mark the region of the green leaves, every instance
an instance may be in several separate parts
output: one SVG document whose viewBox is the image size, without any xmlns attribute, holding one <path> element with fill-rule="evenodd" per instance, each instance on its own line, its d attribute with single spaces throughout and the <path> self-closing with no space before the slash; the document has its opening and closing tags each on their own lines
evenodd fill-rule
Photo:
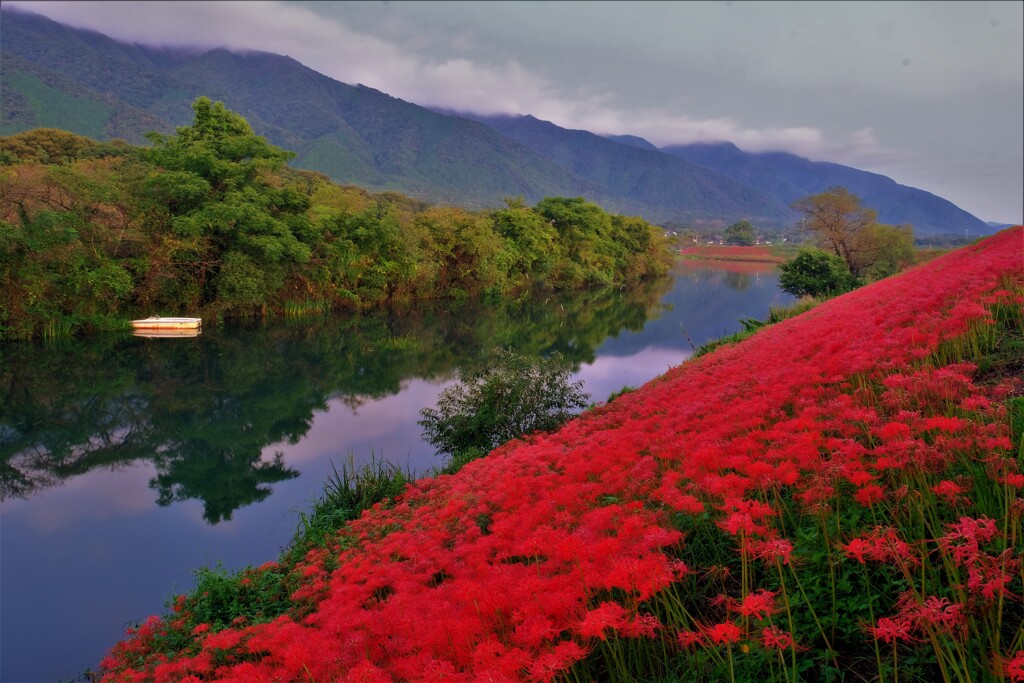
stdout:
<svg viewBox="0 0 1024 683">
<path fill-rule="evenodd" d="M 316 300 L 316 309 L 357 308 L 422 299 L 511 295 L 535 288 L 553 290 L 618 285 L 665 274 L 672 257 L 660 230 L 639 217 L 617 216 L 582 198 L 548 197 L 532 208 L 513 198 L 499 211 L 477 211 L 426 204 L 391 192 L 373 196 L 355 188 L 339 188 L 322 175 L 286 168 L 291 153 L 269 144 L 239 115 L 204 97 L 194 102 L 194 123 L 169 134 L 151 133 L 152 149 L 100 144 L 56 131 L 41 131 L 6 140 L 17 153 L 5 155 L 2 168 L 0 259 L 7 275 L 0 284 L 0 337 L 32 337 L 48 327 L 72 332 L 84 327 L 122 327 L 125 320 L 164 309 L 212 318 L 265 315 Z M 35 145 L 46 159 L 61 158 L 45 165 L 29 148 Z"/>
<path fill-rule="evenodd" d="M 502 349 L 481 371 L 460 374 L 460 381 L 444 390 L 439 397 L 436 409 L 425 408 L 421 412 L 423 419 L 418 422 L 424 429 L 424 438 L 442 453 L 455 457 L 468 451 L 487 452 L 508 441 L 536 431 L 556 429 L 586 406 L 590 396 L 582 391 L 582 382 L 569 382 L 570 373 L 559 354 L 537 360 Z"/>
<path fill-rule="evenodd" d="M 834 254 L 816 249 L 802 249 L 794 259 L 780 265 L 781 273 L 779 279 L 780 285 L 783 290 L 795 296 L 829 297 L 838 295 L 851 290 L 859 284 L 856 278 L 850 273 L 842 259 Z"/>
<path fill-rule="evenodd" d="M 751 246 L 756 243 L 756 232 L 754 226 L 744 219 L 729 226 L 724 232 L 725 242 L 730 245 Z"/>
<path fill-rule="evenodd" d="M 284 283 L 283 263 L 302 263 L 310 258 L 310 247 L 300 239 L 314 234 L 305 214 L 311 203 L 308 195 L 293 187 L 273 187 L 265 173 L 280 170 L 292 154 L 274 146 L 255 134 L 243 117 L 206 98 L 198 98 L 192 106 L 196 116 L 192 126 L 179 128 L 174 136 L 150 135 L 154 145 L 149 158 L 163 169 L 151 175 L 148 184 L 158 192 L 169 214 L 176 236 L 197 239 L 198 256 L 189 272 L 202 293 L 201 306 L 216 302 L 221 309 L 243 314 L 263 305 Z"/>
<path fill-rule="evenodd" d="M 842 187 L 833 187 L 827 191 L 801 199 L 793 204 L 794 209 L 804 214 L 800 226 L 812 234 L 815 243 L 842 259 L 855 278 L 866 276 L 872 279 L 879 279 L 896 273 L 913 261 L 913 235 L 911 226 L 907 225 L 896 227 L 877 223 L 877 211 L 860 205 L 860 198 Z"/>
</svg>

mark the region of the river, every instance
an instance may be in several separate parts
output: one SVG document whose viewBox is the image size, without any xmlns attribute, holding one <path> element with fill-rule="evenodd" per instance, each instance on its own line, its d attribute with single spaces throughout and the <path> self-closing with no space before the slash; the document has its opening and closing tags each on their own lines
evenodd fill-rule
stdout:
<svg viewBox="0 0 1024 683">
<path fill-rule="evenodd" d="M 667 279 L 627 289 L 524 297 L 513 300 L 420 303 L 408 309 L 353 316 L 208 326 L 196 339 L 149 339 L 116 334 L 45 344 L 0 345 L 0 681 L 5 683 L 72 680 L 94 667 L 130 624 L 162 611 L 167 599 L 192 588 L 194 568 L 222 563 L 229 571 L 275 559 L 335 467 L 380 456 L 421 474 L 443 463 L 420 438 L 419 414 L 460 371 L 478 367 L 498 345 L 533 355 L 561 352 L 595 403 L 627 385 L 637 387 L 690 357 L 692 346 L 740 329 L 739 317 L 765 318 L 769 306 L 790 303 L 771 268 L 681 262 Z"/>
</svg>

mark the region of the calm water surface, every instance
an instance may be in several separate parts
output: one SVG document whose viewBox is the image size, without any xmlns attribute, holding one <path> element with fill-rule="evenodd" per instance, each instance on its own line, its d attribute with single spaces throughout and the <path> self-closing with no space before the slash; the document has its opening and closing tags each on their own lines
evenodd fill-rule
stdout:
<svg viewBox="0 0 1024 683">
<path fill-rule="evenodd" d="M 420 438 L 419 414 L 461 370 L 478 367 L 496 345 L 538 355 L 561 351 L 596 402 L 627 385 L 638 386 L 688 358 L 694 345 L 739 329 L 738 317 L 765 317 L 768 307 L 792 300 L 779 290 L 775 272 L 767 269 L 726 269 L 683 263 L 666 280 L 634 289 L 524 299 L 512 302 L 417 305 L 416 310 L 262 326 L 238 325 L 206 330 L 195 339 L 149 339 L 110 335 L 54 345 L 0 345 L 0 678 L 4 683 L 71 680 L 95 666 L 131 623 L 162 611 L 167 599 L 192 588 L 194 568 L 220 563 L 232 570 L 276 558 L 333 469 L 352 457 L 357 464 L 376 454 L 420 473 L 442 463 Z"/>
</svg>

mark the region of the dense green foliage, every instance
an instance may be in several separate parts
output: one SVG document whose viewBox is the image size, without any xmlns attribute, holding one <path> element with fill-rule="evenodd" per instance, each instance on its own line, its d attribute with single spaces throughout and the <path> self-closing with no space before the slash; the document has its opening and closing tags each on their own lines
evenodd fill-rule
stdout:
<svg viewBox="0 0 1024 683">
<path fill-rule="evenodd" d="M 756 242 L 756 232 L 754 226 L 747 221 L 741 220 L 729 226 L 724 232 L 725 243 L 730 245 L 745 246 L 753 246 Z"/>
<path fill-rule="evenodd" d="M 98 143 L 57 130 L 32 131 L 2 139 L 4 152 L 0 183 L 0 339 L 57 336 L 81 330 L 123 328 L 127 319 L 152 315 L 197 315 L 206 318 L 321 312 L 341 308 L 356 309 L 402 300 L 510 293 L 539 285 L 547 290 L 618 284 L 665 273 L 671 258 L 661 231 L 641 219 L 612 215 L 585 199 L 547 198 L 532 209 L 513 199 L 504 209 L 481 212 L 427 205 L 393 193 L 374 196 L 362 190 L 337 186 L 320 174 L 290 169 L 285 164 L 292 155 L 258 136 L 241 116 L 203 97 L 194 102 L 194 123 L 169 135 L 151 133 L 152 149 Z"/>
<path fill-rule="evenodd" d="M 869 277 L 876 279 L 894 274 L 912 262 L 914 241 L 912 228 L 908 225 L 893 226 L 877 223 L 877 210 L 862 205 L 859 197 L 843 187 L 833 187 L 826 191 L 802 198 L 793 204 L 793 208 L 802 214 L 801 226 L 810 236 L 814 244 L 833 253 L 842 259 L 850 273 L 856 278 Z"/>
<path fill-rule="evenodd" d="M 535 360 L 508 350 L 499 350 L 492 361 L 482 370 L 461 374 L 458 382 L 446 388 L 438 398 L 437 407 L 421 409 L 424 438 L 442 454 L 449 455 L 454 463 L 460 463 L 474 456 L 483 455 L 506 442 L 540 430 L 545 431 L 557 428 L 586 406 L 589 397 L 582 389 L 582 381 L 570 382 L 570 369 L 559 354 Z"/>
<path fill-rule="evenodd" d="M 839 295 L 865 283 L 895 275 L 915 261 L 913 230 L 910 226 L 893 226 L 876 223 L 877 211 L 861 205 L 860 198 L 840 186 L 824 192 L 803 198 L 793 205 L 804 214 L 800 227 L 810 238 L 810 246 L 801 249 L 797 256 L 781 265 L 780 284 L 783 290 L 797 296 L 828 297 Z"/>
<path fill-rule="evenodd" d="M 802 249 L 795 258 L 780 265 L 779 283 L 783 290 L 795 296 L 830 297 L 850 291 L 858 285 L 857 279 L 853 276 L 839 257 L 832 253 L 812 248 Z"/>
</svg>

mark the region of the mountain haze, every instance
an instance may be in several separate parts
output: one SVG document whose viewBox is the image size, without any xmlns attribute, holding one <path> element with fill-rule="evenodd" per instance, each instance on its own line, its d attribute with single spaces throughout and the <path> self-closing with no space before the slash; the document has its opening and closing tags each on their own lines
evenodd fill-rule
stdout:
<svg viewBox="0 0 1024 683">
<path fill-rule="evenodd" d="M 759 224 L 789 222 L 791 218 L 788 206 L 748 186 L 736 182 L 726 176 L 657 150 L 644 149 L 631 139 L 625 144 L 581 130 L 568 130 L 529 115 L 517 117 L 499 116 L 474 118 L 583 178 L 599 185 L 610 193 L 608 201 L 614 210 L 621 211 L 613 202 L 632 201 L 642 205 L 676 207 L 681 213 L 691 207 L 706 205 L 717 207 L 715 211 L 692 217 L 710 220 L 726 215 L 743 216 Z"/>
<path fill-rule="evenodd" d="M 751 155 L 729 145 L 656 147 L 642 138 L 632 135 L 601 137 L 585 131 L 570 131 L 532 117 L 481 117 L 427 109 L 364 86 L 341 83 L 308 68 L 290 57 L 258 51 L 163 49 L 119 42 L 96 32 L 71 28 L 38 15 L 3 8 L 0 14 L 2 133 L 6 135 L 37 127 L 59 128 L 102 140 L 117 138 L 141 144 L 147 131 L 169 132 L 192 121 L 191 101 L 203 94 L 245 117 L 256 132 L 297 155 L 291 165 L 324 173 L 334 180 L 376 191 L 395 190 L 423 200 L 477 208 L 499 206 L 505 197 L 520 195 L 532 203 L 546 196 L 584 196 L 617 213 L 637 215 L 659 223 L 723 225 L 743 218 L 763 227 L 792 225 L 797 216 L 787 207 L 795 199 L 840 183 L 856 193 L 888 223 L 912 223 L 917 233 L 985 234 L 992 228 L 937 196 L 898 184 L 885 177 L 834 164 L 822 164 L 783 153 Z"/>
<path fill-rule="evenodd" d="M 825 191 L 830 187 L 843 186 L 861 198 L 863 205 L 877 210 L 880 222 L 891 224 L 911 224 L 918 234 L 959 234 L 984 235 L 993 232 L 991 226 L 946 200 L 923 190 L 902 185 L 885 176 L 834 163 L 813 161 L 785 152 L 750 153 L 742 151 L 731 142 L 665 146 L 662 151 L 716 171 L 788 205 L 797 199 Z"/>
<path fill-rule="evenodd" d="M 121 130 L 111 122 L 119 110 L 134 108 L 150 115 L 150 129 L 167 130 L 192 122 L 191 101 L 203 94 L 242 114 L 260 135 L 298 154 L 294 166 L 325 172 L 335 180 L 378 190 L 396 190 L 422 198 L 474 206 L 498 204 L 503 196 L 521 194 L 535 201 L 546 194 L 595 194 L 596 188 L 476 122 L 438 114 L 366 87 L 346 85 L 309 69 L 289 57 L 259 52 L 236 53 L 221 49 L 202 52 L 161 50 L 120 43 L 96 33 L 69 28 L 40 16 L 4 10 L 2 48 L 5 58 L 4 133 L 65 121 L 68 131 L 108 138 L 122 132 L 134 143 L 142 136 L 135 129 Z M 21 84 L 33 78 L 31 67 L 51 82 L 49 99 L 42 101 Z M 85 102 L 104 102 L 108 107 L 97 107 L 89 126 L 82 126 L 71 114 Z M 13 113 L 7 102 L 28 103 Z M 485 173 L 477 169 L 477 159 L 484 161 Z"/>
</svg>

